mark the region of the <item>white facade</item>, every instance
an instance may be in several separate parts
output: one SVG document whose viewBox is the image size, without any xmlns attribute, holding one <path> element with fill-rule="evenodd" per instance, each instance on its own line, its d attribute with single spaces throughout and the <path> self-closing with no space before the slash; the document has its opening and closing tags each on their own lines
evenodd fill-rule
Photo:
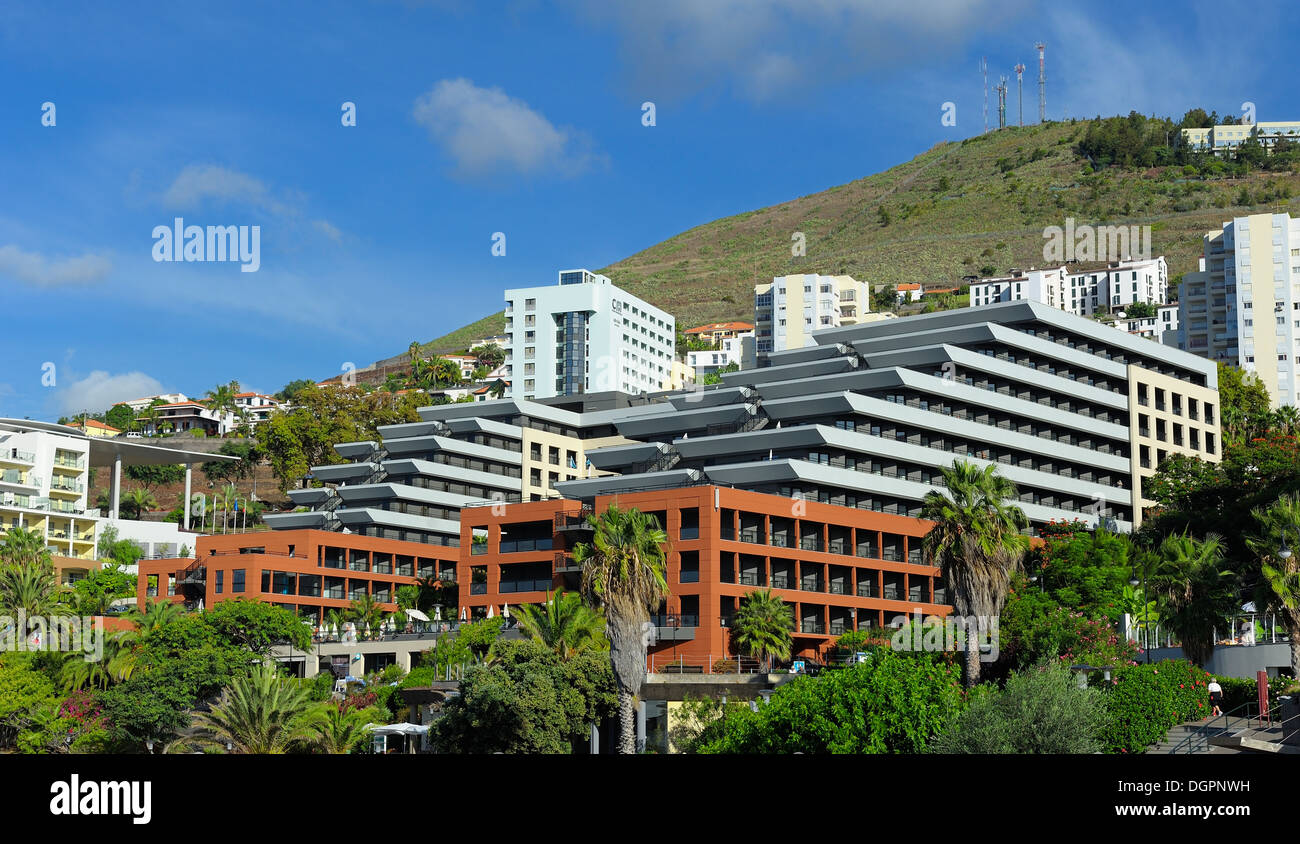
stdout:
<svg viewBox="0 0 1300 844">
<path fill-rule="evenodd" d="M 1180 296 L 1180 348 L 1196 354 L 1256 373 L 1269 392 L 1273 405 L 1297 405 L 1296 357 L 1300 340 L 1300 220 L 1285 214 L 1261 214 L 1235 218 L 1205 236 L 1201 271 L 1184 275 Z"/>
<path fill-rule="evenodd" d="M 156 400 L 166 403 L 173 403 L 190 401 L 186 394 L 178 393 L 172 393 L 170 394 L 163 394 L 135 399 L 121 403 L 130 407 L 133 411 L 137 413 L 151 404 Z"/>
<path fill-rule="evenodd" d="M 743 350 L 745 338 L 754 338 L 754 332 L 747 332 L 731 337 L 721 339 L 720 348 L 687 352 L 687 365 L 694 370 L 696 377 L 714 373 L 720 369 L 732 364 L 743 368 Z"/>
<path fill-rule="evenodd" d="M 1082 316 L 1121 310 L 1127 305 L 1138 302 L 1161 306 L 1167 303 L 1168 269 L 1164 256 L 1146 260 L 1114 262 L 1102 269 L 1077 272 L 1070 272 L 1065 266 L 1034 270 L 1003 277 L 983 279 L 970 285 L 970 306 L 979 306 L 1000 302 L 1022 300 L 1035 301 Z"/>
<path fill-rule="evenodd" d="M 42 431 L 7 431 L 0 428 L 0 538 L 16 526 L 37 532 L 55 555 L 92 560 L 98 536 L 100 511 L 87 506 L 88 484 L 89 440 L 80 436 L 71 436 Z"/>
<path fill-rule="evenodd" d="M 561 271 L 556 286 L 506 290 L 506 328 L 508 337 L 505 379 L 510 382 L 509 398 L 535 399 L 592 392 L 616 391 L 634 394 L 664 390 L 670 383 L 676 336 L 674 317 L 615 286 L 609 278 L 581 269 Z"/>
<path fill-rule="evenodd" d="M 812 346 L 816 344 L 812 333 L 830 328 L 857 324 L 866 320 L 870 310 L 870 288 L 866 282 L 860 282 L 847 275 L 831 276 L 815 274 L 775 277 L 771 284 L 755 285 L 755 326 L 756 348 L 759 354 Z"/>
</svg>

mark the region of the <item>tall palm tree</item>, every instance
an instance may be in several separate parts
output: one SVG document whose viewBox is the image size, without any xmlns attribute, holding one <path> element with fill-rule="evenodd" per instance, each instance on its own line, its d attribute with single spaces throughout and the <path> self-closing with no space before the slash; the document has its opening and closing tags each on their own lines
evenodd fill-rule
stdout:
<svg viewBox="0 0 1300 844">
<path fill-rule="evenodd" d="M 564 660 L 569 660 L 578 654 L 590 650 L 606 650 L 609 646 L 604 634 L 605 621 L 601 613 L 585 604 L 579 594 L 561 591 L 551 596 L 543 605 L 523 605 L 514 613 L 523 632 L 554 651 Z"/>
<path fill-rule="evenodd" d="M 790 609 L 780 596 L 774 595 L 770 589 L 752 591 L 744 598 L 735 615 L 731 632 L 732 642 L 747 655 L 761 660 L 766 670 L 770 670 L 772 659 L 786 659 L 791 655 L 793 619 Z"/>
<path fill-rule="evenodd" d="M 1222 569 L 1224 548 L 1221 538 L 1213 532 L 1200 541 L 1187 534 L 1167 536 L 1157 549 L 1154 570 L 1150 580 L 1151 586 L 1161 599 L 1163 622 L 1179 637 L 1186 659 L 1203 667 L 1214 649 L 1214 630 L 1234 608 L 1236 601 L 1231 572 Z"/>
<path fill-rule="evenodd" d="M 306 735 L 305 717 L 310 705 L 308 690 L 297 683 L 281 679 L 274 669 L 261 665 L 252 670 L 249 676 L 237 678 L 223 691 L 219 700 L 209 712 L 199 714 L 194 721 L 205 740 L 217 744 L 230 743 L 234 752 L 248 754 L 282 754 Z"/>
<path fill-rule="evenodd" d="M 1300 554 L 1289 543 L 1300 540 L 1300 495 L 1283 495 L 1270 506 L 1253 509 L 1252 514 L 1258 527 L 1256 534 L 1245 537 L 1247 546 L 1255 555 L 1260 565 L 1261 576 L 1256 603 L 1259 608 L 1267 607 L 1280 616 L 1289 637 L 1293 676 L 1300 677 Z"/>
<path fill-rule="evenodd" d="M 370 728 L 363 710 L 351 709 L 332 701 L 326 703 L 310 715 L 306 722 L 306 726 L 312 736 L 311 743 L 326 754 L 347 754 L 366 738 Z"/>
<path fill-rule="evenodd" d="M 923 499 L 921 517 L 936 523 L 925 538 L 923 547 L 932 563 L 940 568 L 951 593 L 955 610 L 959 615 L 998 618 L 1005 603 L 1011 574 L 1019 569 L 1030 542 L 1021 531 L 1028 526 L 1028 519 L 1020 508 L 1010 503 L 1019 496 L 1014 483 L 998 474 L 993 463 L 982 469 L 973 463 L 958 459 L 951 468 L 940 469 L 948 492 L 932 490 Z M 967 634 L 966 639 L 966 684 L 973 687 L 979 680 L 980 668 L 977 636 Z"/>
<path fill-rule="evenodd" d="M 408 348 L 408 354 L 411 371 L 411 383 L 417 386 L 421 385 L 424 377 L 425 371 L 428 365 L 421 352 L 421 344 L 417 341 L 412 341 Z"/>
<path fill-rule="evenodd" d="M 164 600 L 152 600 L 146 602 L 144 609 L 134 608 L 125 614 L 124 618 L 132 623 L 136 628 L 134 632 L 142 639 L 146 639 L 157 629 L 169 623 L 187 611 L 180 603 Z"/>
<path fill-rule="evenodd" d="M 646 675 L 647 629 L 651 629 L 650 614 L 669 593 L 665 575 L 665 549 L 667 537 L 655 518 L 635 509 L 621 510 L 614 504 L 603 513 L 590 515 L 587 521 L 595 531 L 591 543 L 581 543 L 574 548 L 574 559 L 582 567 L 581 590 L 585 601 L 605 610 L 607 635 L 610 642 L 610 658 L 617 687 L 620 728 L 619 753 L 635 753 L 635 713 L 636 699 Z"/>
</svg>

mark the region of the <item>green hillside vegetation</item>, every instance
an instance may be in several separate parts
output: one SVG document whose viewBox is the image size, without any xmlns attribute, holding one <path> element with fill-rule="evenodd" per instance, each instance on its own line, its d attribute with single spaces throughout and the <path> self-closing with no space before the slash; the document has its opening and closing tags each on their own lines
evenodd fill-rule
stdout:
<svg viewBox="0 0 1300 844">
<path fill-rule="evenodd" d="M 1044 227 L 1064 226 L 1067 216 L 1087 225 L 1152 225 L 1152 253 L 1168 258 L 1171 280 L 1197 268 L 1204 232 L 1221 227 L 1223 220 L 1250 213 L 1288 211 L 1292 196 L 1300 193 L 1300 155 L 1292 144 L 1268 157 L 1258 145 L 1247 145 L 1235 162 L 1191 153 L 1181 147 L 1180 126 L 1204 126 L 1219 118 L 1196 109 L 1177 122 L 1138 115 L 1007 128 L 957 142 L 945 142 L 890 170 L 773 206 L 703 224 L 600 270 L 625 290 L 675 314 L 679 327 L 752 317 L 752 286 L 775 276 L 793 273 L 849 274 L 877 285 L 918 282 L 929 285 L 960 285 L 964 276 L 1043 265 Z M 504 315 L 499 312 L 429 343 L 428 351 L 453 351 L 482 336 L 504 331 Z M 806 237 L 806 255 L 792 256 L 792 238 L 797 231 Z"/>
</svg>

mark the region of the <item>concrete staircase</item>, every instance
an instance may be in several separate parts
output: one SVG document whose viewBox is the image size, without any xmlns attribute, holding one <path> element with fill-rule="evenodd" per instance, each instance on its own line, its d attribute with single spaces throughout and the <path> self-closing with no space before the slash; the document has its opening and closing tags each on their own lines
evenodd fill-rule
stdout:
<svg viewBox="0 0 1300 844">
<path fill-rule="evenodd" d="M 1210 736 L 1221 733 L 1230 735 L 1249 729 L 1251 718 L 1232 718 L 1227 723 L 1225 732 L 1225 722 L 1221 719 L 1214 719 L 1210 727 L 1211 720 L 1200 720 L 1177 725 L 1171 729 L 1163 742 L 1150 748 L 1146 752 L 1151 754 L 1192 753 L 1199 755 L 1210 754 L 1222 755 L 1239 753 L 1242 749 L 1214 744 L 1209 741 Z M 1205 735 L 1207 740 L 1204 744 L 1188 738 L 1197 734 Z"/>
</svg>

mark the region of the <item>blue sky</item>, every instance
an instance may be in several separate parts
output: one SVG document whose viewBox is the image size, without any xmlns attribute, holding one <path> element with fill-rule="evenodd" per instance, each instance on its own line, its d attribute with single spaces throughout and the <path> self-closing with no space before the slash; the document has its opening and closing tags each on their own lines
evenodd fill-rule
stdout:
<svg viewBox="0 0 1300 844">
<path fill-rule="evenodd" d="M 1300 9 L 1291 3 L 1089 4 L 939 0 L 552 0 L 404 0 L 296 3 L 9 3 L 0 11 L 0 289 L 0 415 L 48 419 L 163 390 L 197 395 L 227 379 L 269 393 L 298 377 L 327 378 L 347 362 L 363 365 L 499 309 L 505 288 L 553 283 L 560 267 L 601 267 L 703 222 L 825 189 L 894 166 L 943 140 L 965 138 L 983 129 L 979 56 L 987 56 L 992 78 L 1024 62 L 1027 123 L 1037 116 L 1035 40 L 1047 42 L 1048 118 L 1139 112 L 1176 116 L 1197 105 L 1226 114 L 1254 101 L 1261 121 L 1300 116 L 1289 68 Z M 260 269 L 241 273 L 238 263 L 154 262 L 152 231 L 179 216 L 191 225 L 260 225 Z M 939 124 L 944 101 L 957 105 L 957 127 Z M 357 126 L 341 126 L 342 103 L 356 103 Z M 491 255 L 493 232 L 506 234 L 506 256 Z M 645 101 L 656 104 L 656 126 L 641 125 Z M 45 102 L 54 103 L 54 126 L 41 125 Z"/>
</svg>

